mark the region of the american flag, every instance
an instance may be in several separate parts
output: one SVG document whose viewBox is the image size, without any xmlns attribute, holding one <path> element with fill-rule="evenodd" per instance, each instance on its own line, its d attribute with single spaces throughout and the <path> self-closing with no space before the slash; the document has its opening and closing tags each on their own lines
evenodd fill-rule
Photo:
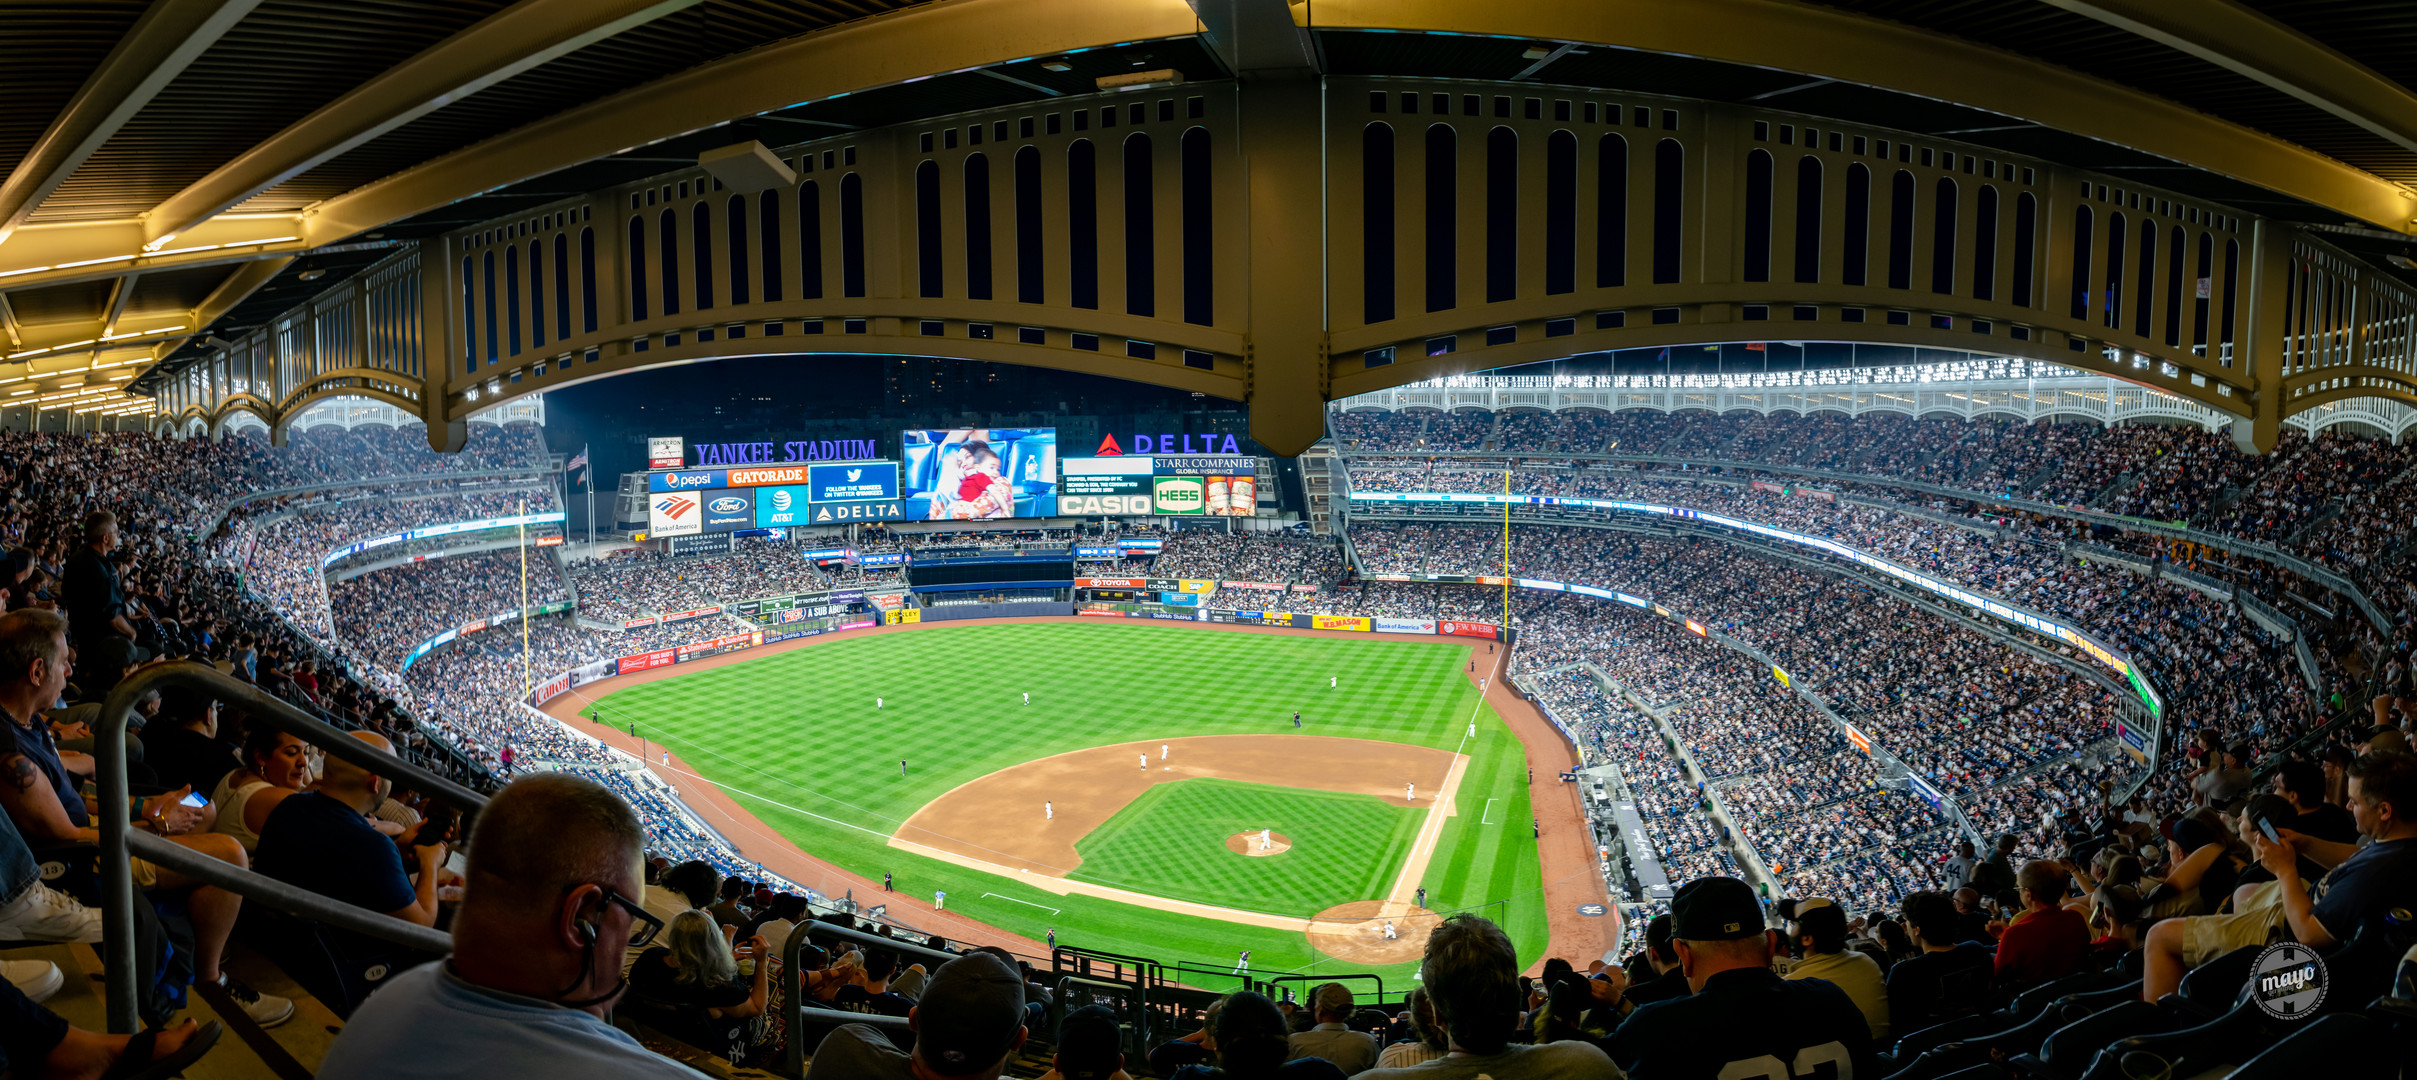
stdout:
<svg viewBox="0 0 2417 1080">
<path fill-rule="evenodd" d="M 579 482 L 589 484 L 592 471 L 589 462 L 589 455 L 588 448 L 583 445 L 582 451 L 570 459 L 565 466 L 566 473 L 576 470 L 587 470 L 580 473 Z"/>
</svg>

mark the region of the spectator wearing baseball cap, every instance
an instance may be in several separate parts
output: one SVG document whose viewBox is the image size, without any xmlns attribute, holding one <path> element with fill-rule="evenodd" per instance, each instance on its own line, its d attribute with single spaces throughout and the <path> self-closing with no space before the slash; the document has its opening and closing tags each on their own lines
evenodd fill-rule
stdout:
<svg viewBox="0 0 2417 1080">
<path fill-rule="evenodd" d="M 1519 991 L 1519 960 L 1509 938 L 1496 924 L 1474 915 L 1458 914 L 1445 919 L 1429 936 L 1420 975 L 1449 1038 L 1450 1055 L 1406 1068 L 1376 1069 L 1360 1074 L 1361 1080 L 1473 1080 L 1482 1076 L 1500 1080 L 1619 1080 L 1620 1070 L 1591 1042 L 1515 1043 L 1523 1000 Z"/>
<path fill-rule="evenodd" d="M 1822 979 L 1783 980 L 1770 968 L 1778 939 L 1767 927 L 1754 889 L 1735 877 L 1709 877 L 1689 882 L 1672 899 L 1673 940 L 1693 993 L 1689 997 L 1650 1004 L 1632 1012 L 1614 1035 L 1616 1059 L 1634 1080 L 1708 1080 L 1729 1074 L 1807 1072 L 1820 1061 L 1839 1062 L 1838 1075 L 1870 1076 L 1878 1074 L 1867 1022 L 1845 991 Z"/>
<path fill-rule="evenodd" d="M 1647 925 L 1645 957 L 1654 975 L 1631 986 L 1623 996 L 1626 1001 L 1637 1006 L 1687 996 L 1692 992 L 1673 943 L 1672 915 L 1665 913 L 1654 917 Z"/>
<path fill-rule="evenodd" d="M 1874 1045 L 1885 1045 L 1891 1029 L 1884 973 L 1875 959 L 1848 946 L 1848 925 L 1843 908 L 1831 899 L 1817 897 L 1781 901 L 1778 912 L 1792 923 L 1790 932 L 1803 955 L 1784 978 L 1789 981 L 1819 979 L 1833 983 L 1848 995 L 1864 1018 Z"/>
<path fill-rule="evenodd" d="M 1123 1068 L 1122 1030 L 1112 1009 L 1102 1005 L 1092 1005 L 1071 1011 L 1060 1021 L 1051 1070 L 1043 1075 L 1042 1080 L 1132 1080 Z"/>
<path fill-rule="evenodd" d="M 848 1024 L 832 1030 L 813 1053 L 806 1080 L 915 1080 L 923 1075 L 995 1080 L 1026 1039 L 1024 984 L 1017 970 L 995 956 L 980 952 L 964 954 L 940 966 L 931 977 L 908 1020 L 915 1037 L 911 1053 L 897 1048 L 880 1030 L 868 1025 Z"/>
</svg>

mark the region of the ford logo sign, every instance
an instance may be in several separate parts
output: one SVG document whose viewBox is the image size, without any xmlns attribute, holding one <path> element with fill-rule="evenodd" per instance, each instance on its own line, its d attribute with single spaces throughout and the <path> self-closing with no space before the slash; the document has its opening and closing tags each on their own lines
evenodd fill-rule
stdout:
<svg viewBox="0 0 2417 1080">
<path fill-rule="evenodd" d="M 675 490 L 713 486 L 714 474 L 710 472 L 698 472 L 696 473 L 670 473 L 664 477 L 663 482 L 668 489 Z"/>
<path fill-rule="evenodd" d="M 785 512 L 790 510 L 792 503 L 792 496 L 787 490 L 776 490 L 771 494 L 770 501 L 772 509 L 777 512 Z"/>
<path fill-rule="evenodd" d="M 715 514 L 730 514 L 739 512 L 745 509 L 747 504 L 745 499 L 731 496 L 726 496 L 715 500 L 709 505 L 709 509 Z"/>
</svg>

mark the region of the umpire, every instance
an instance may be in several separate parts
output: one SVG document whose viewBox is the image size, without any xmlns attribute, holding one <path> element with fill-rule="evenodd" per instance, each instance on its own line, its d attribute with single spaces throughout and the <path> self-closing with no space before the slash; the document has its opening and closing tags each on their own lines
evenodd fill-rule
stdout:
<svg viewBox="0 0 2417 1080">
<path fill-rule="evenodd" d="M 1780 940 L 1768 929 L 1753 889 L 1737 878 L 1711 877 L 1691 882 L 1677 892 L 1672 903 L 1673 944 L 1693 995 L 1638 1006 L 1613 1034 L 1612 1055 L 1633 1080 L 1710 1080 L 1723 1075 L 1814 1076 L 1823 1062 L 1834 1063 L 1837 1076 L 1879 1076 L 1866 1022 L 1847 993 L 1823 979 L 1783 981 L 1770 967 Z"/>
</svg>

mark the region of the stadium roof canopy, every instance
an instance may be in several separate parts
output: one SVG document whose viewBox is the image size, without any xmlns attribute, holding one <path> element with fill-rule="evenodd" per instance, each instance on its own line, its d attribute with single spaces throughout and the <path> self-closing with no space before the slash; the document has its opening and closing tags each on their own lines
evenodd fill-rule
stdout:
<svg viewBox="0 0 2417 1080">
<path fill-rule="evenodd" d="M 1900 132 L 2086 171 L 2311 231 L 2380 275 L 2417 280 L 2417 5 L 2382 0 L 1440 0 L 512 0 L 7 0 L 0 24 L 0 375 L 48 392 L 106 371 L 144 391 L 409 245 L 695 165 L 700 152 L 753 140 L 773 149 L 936 118 L 1096 94 L 1119 77 L 1172 70 L 1191 83 L 1284 78 L 1449 80 L 1562 93 L 1656 95 Z"/>
</svg>

